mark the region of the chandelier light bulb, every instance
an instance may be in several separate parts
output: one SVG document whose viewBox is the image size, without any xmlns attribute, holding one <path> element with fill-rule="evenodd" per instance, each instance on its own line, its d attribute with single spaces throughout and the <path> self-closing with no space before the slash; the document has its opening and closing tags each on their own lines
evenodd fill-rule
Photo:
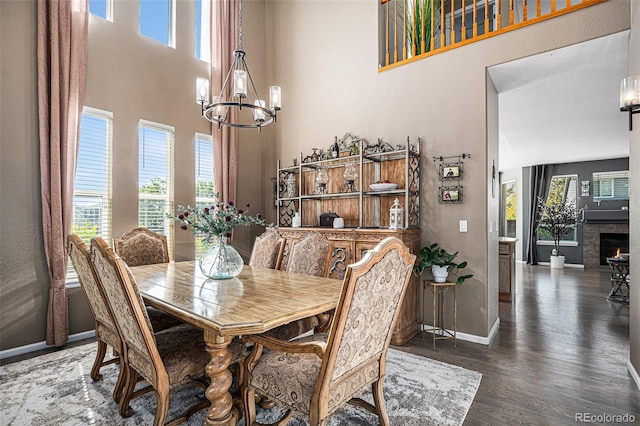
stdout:
<svg viewBox="0 0 640 426">
<path fill-rule="evenodd" d="M 265 113 L 262 109 L 256 108 L 253 113 L 254 113 L 254 121 L 258 123 L 265 121 Z M 255 100 L 254 105 L 264 108 L 265 106 L 265 100 L 261 100 L 257 99 L 259 100 Z"/>
<path fill-rule="evenodd" d="M 227 109 L 223 106 L 218 104 L 222 102 L 223 102 L 223 98 L 220 96 L 214 96 L 212 102 L 212 107 L 214 108 L 213 112 L 213 116 L 216 120 L 220 121 L 224 121 L 226 113 L 225 109 Z"/>
<path fill-rule="evenodd" d="M 281 108 L 281 90 L 280 86 L 270 86 L 270 108 L 274 110 L 280 110 Z"/>
<path fill-rule="evenodd" d="M 197 78 L 196 85 L 196 102 L 199 104 L 207 104 L 209 97 L 209 81 L 204 78 Z"/>
<path fill-rule="evenodd" d="M 243 70 L 234 70 L 234 96 L 241 98 L 245 98 L 247 95 L 247 87 L 246 72 Z"/>
</svg>

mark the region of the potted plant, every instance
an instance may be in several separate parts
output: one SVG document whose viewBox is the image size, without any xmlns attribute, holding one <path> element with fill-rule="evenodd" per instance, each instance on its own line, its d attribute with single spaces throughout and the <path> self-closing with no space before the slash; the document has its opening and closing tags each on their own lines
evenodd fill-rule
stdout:
<svg viewBox="0 0 640 426">
<path fill-rule="evenodd" d="M 575 201 L 554 203 L 547 203 L 543 198 L 538 197 L 537 205 L 538 217 L 538 228 L 547 231 L 550 235 L 554 242 L 554 248 L 550 260 L 551 268 L 563 268 L 565 257 L 560 254 L 560 241 L 563 237 L 572 233 L 577 224 L 579 211 L 576 207 Z"/>
<path fill-rule="evenodd" d="M 431 267 L 435 282 L 445 282 L 449 273 L 453 274 L 457 277 L 456 284 L 460 285 L 467 279 L 472 277 L 472 274 L 463 275 L 461 272 L 467 265 L 466 261 L 458 263 L 453 261 L 458 256 L 458 252 L 451 254 L 444 249 L 438 247 L 438 243 L 434 243 L 420 249 L 414 265 L 414 273 L 419 277 L 427 267 Z"/>
</svg>

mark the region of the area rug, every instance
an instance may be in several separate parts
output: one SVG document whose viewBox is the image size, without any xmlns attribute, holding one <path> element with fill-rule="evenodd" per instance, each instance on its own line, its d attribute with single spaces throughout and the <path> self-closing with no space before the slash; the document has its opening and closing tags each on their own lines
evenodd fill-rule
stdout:
<svg viewBox="0 0 640 426">
<path fill-rule="evenodd" d="M 5 425 L 101 425 L 151 425 L 153 421 L 156 400 L 154 393 L 149 393 L 132 401 L 133 417 L 122 419 L 111 397 L 119 366 L 113 364 L 100 370 L 105 378 L 101 381 L 93 382 L 89 375 L 97 347 L 94 343 L 55 352 L 28 360 L 0 366 L 0 424 Z M 473 401 L 481 379 L 481 373 L 422 357 L 390 349 L 387 358 L 387 372 L 384 385 L 386 403 L 392 424 L 405 426 L 450 425 L 461 425 Z M 363 410 L 349 406 L 331 415 L 328 424 L 332 426 L 343 425 L 368 425 L 377 424 L 377 417 Z M 169 419 L 173 419 L 185 408 L 199 398 L 204 398 L 203 392 L 197 388 L 187 387 L 172 390 Z M 189 420 L 188 425 L 203 425 L 205 413 L 203 409 Z M 258 420 L 274 420 L 278 412 L 259 410 Z M 308 424 L 304 419 L 293 417 L 290 426 L 302 426 Z M 371 402 L 371 396 L 368 392 L 363 397 Z"/>
</svg>

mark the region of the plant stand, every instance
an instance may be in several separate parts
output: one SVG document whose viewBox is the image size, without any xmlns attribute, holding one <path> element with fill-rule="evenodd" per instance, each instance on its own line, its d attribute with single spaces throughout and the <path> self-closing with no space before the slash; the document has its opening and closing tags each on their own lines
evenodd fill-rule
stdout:
<svg viewBox="0 0 640 426">
<path fill-rule="evenodd" d="M 427 288 L 431 288 L 433 296 L 433 321 L 431 329 L 424 330 L 432 333 L 433 343 L 435 349 L 437 339 L 447 339 L 452 338 L 454 346 L 456 348 L 457 322 L 457 306 L 456 283 L 448 282 L 441 283 L 433 281 L 423 280 L 423 307 L 426 303 L 426 294 Z M 444 294 L 450 290 L 453 294 L 454 309 L 453 314 L 453 331 L 447 330 L 444 326 Z"/>
</svg>

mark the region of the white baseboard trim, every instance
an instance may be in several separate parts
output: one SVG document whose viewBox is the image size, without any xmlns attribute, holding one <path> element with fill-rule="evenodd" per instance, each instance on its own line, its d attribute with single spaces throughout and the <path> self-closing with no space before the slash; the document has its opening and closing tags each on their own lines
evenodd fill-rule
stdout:
<svg viewBox="0 0 640 426">
<path fill-rule="evenodd" d="M 41 350 L 43 349 L 52 348 L 52 346 L 48 345 L 43 341 L 36 343 L 0 351 L 0 360 Z M 68 341 L 69 343 L 93 337 L 95 336 L 95 330 L 91 330 L 79 333 L 69 336 Z"/>
<path fill-rule="evenodd" d="M 631 362 L 631 360 L 628 360 L 627 364 L 627 368 L 638 388 L 640 391 L 640 376 L 635 368 Z"/>
<path fill-rule="evenodd" d="M 497 318 L 493 325 L 489 334 L 489 336 L 485 337 L 466 333 L 460 332 L 456 332 L 456 339 L 484 345 L 489 345 L 491 341 L 497 333 L 499 326 L 500 320 L 501 319 Z M 423 324 L 421 328 L 422 331 L 430 331 L 432 327 L 427 324 Z M 445 329 L 448 334 L 453 334 L 453 330 Z M 444 335 L 442 332 L 437 335 Z"/>
<path fill-rule="evenodd" d="M 565 263 L 565 268 L 575 268 L 584 269 L 584 265 L 582 264 L 569 264 Z M 550 266 L 550 262 L 538 262 L 538 265 L 543 266 Z"/>
</svg>

